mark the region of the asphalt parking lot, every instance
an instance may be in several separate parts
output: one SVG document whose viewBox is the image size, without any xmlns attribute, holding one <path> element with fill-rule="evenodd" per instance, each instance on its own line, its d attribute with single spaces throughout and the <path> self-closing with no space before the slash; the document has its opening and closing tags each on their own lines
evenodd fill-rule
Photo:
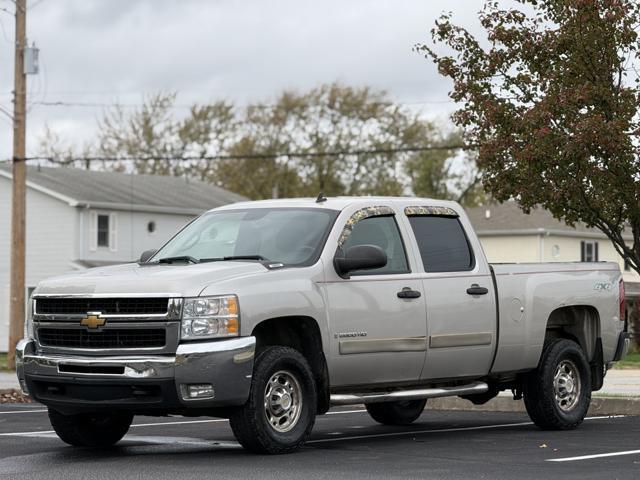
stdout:
<svg viewBox="0 0 640 480">
<path fill-rule="evenodd" d="M 310 479 L 331 478 L 430 478 L 438 479 L 479 478 L 498 479 L 581 478 L 636 479 L 640 477 L 640 417 L 591 417 L 578 430 L 567 432 L 544 432 L 532 425 L 526 415 L 511 413 L 426 411 L 416 423 L 409 427 L 387 427 L 376 424 L 362 408 L 336 409 L 318 419 L 311 439 L 299 453 L 283 456 L 256 456 L 244 452 L 235 441 L 227 422 L 223 419 L 174 417 L 168 418 L 137 417 L 130 432 L 116 448 L 104 452 L 69 448 L 52 433 L 43 406 L 10 404 L 0 406 L 0 478 L 39 479 L 82 479 L 127 478 L 146 479 L 233 478 L 237 479 L 298 478 Z"/>
</svg>

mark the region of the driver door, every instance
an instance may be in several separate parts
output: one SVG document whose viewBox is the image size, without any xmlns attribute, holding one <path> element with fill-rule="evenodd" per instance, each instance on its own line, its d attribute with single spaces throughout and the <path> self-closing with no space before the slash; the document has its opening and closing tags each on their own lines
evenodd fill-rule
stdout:
<svg viewBox="0 0 640 480">
<path fill-rule="evenodd" d="M 391 383 L 417 380 L 420 376 L 426 353 L 426 313 L 422 281 L 412 272 L 401 231 L 395 218 L 395 212 L 389 207 L 377 207 L 374 213 L 364 217 L 361 210 L 355 213 L 344 227 L 349 236 L 341 235 L 338 245 L 345 249 L 357 245 L 376 245 L 383 249 L 388 257 L 387 265 L 377 269 L 352 272 L 349 279 L 340 278 L 329 265 L 325 287 L 328 309 L 331 360 L 329 364 L 332 384 L 344 386 L 349 385 Z"/>
</svg>

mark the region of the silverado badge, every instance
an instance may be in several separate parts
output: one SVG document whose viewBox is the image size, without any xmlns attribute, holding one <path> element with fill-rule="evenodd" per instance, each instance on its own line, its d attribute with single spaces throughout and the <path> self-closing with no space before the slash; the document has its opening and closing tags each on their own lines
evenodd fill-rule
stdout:
<svg viewBox="0 0 640 480">
<path fill-rule="evenodd" d="M 94 329 L 106 325 L 106 319 L 100 318 L 101 312 L 88 312 L 87 317 L 83 318 L 80 322 L 81 325 L 91 329 Z"/>
</svg>

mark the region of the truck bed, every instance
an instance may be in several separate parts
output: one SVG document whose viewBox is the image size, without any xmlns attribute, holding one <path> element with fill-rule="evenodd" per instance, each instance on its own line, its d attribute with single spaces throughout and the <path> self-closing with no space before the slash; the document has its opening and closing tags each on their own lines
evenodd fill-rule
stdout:
<svg viewBox="0 0 640 480">
<path fill-rule="evenodd" d="M 620 274 L 619 266 L 613 262 L 551 262 L 547 263 L 509 263 L 491 264 L 496 284 L 499 316 L 498 349 L 492 372 L 497 373 L 535 368 L 540 357 L 545 335 L 546 324 L 553 311 L 559 308 L 588 306 L 595 320 L 593 328 L 598 329 L 602 338 L 605 362 L 613 357 L 620 328 L 618 297 Z"/>
</svg>

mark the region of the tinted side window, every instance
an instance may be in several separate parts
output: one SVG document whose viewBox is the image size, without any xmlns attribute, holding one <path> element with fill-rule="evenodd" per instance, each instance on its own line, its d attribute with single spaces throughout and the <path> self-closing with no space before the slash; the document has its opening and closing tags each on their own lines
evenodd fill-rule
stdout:
<svg viewBox="0 0 640 480">
<path fill-rule="evenodd" d="M 410 216 L 409 220 L 418 244 L 425 271 L 430 272 L 446 272 L 471 270 L 474 265 L 474 259 L 465 232 L 457 217 L 433 216 Z"/>
<path fill-rule="evenodd" d="M 378 269 L 366 270 L 352 272 L 352 275 L 406 273 L 409 271 L 403 243 L 397 224 L 392 216 L 380 216 L 378 217 L 370 217 L 360 221 L 355 226 L 343 246 L 344 250 L 357 245 L 376 245 L 383 249 L 387 255 L 387 266 Z"/>
</svg>

